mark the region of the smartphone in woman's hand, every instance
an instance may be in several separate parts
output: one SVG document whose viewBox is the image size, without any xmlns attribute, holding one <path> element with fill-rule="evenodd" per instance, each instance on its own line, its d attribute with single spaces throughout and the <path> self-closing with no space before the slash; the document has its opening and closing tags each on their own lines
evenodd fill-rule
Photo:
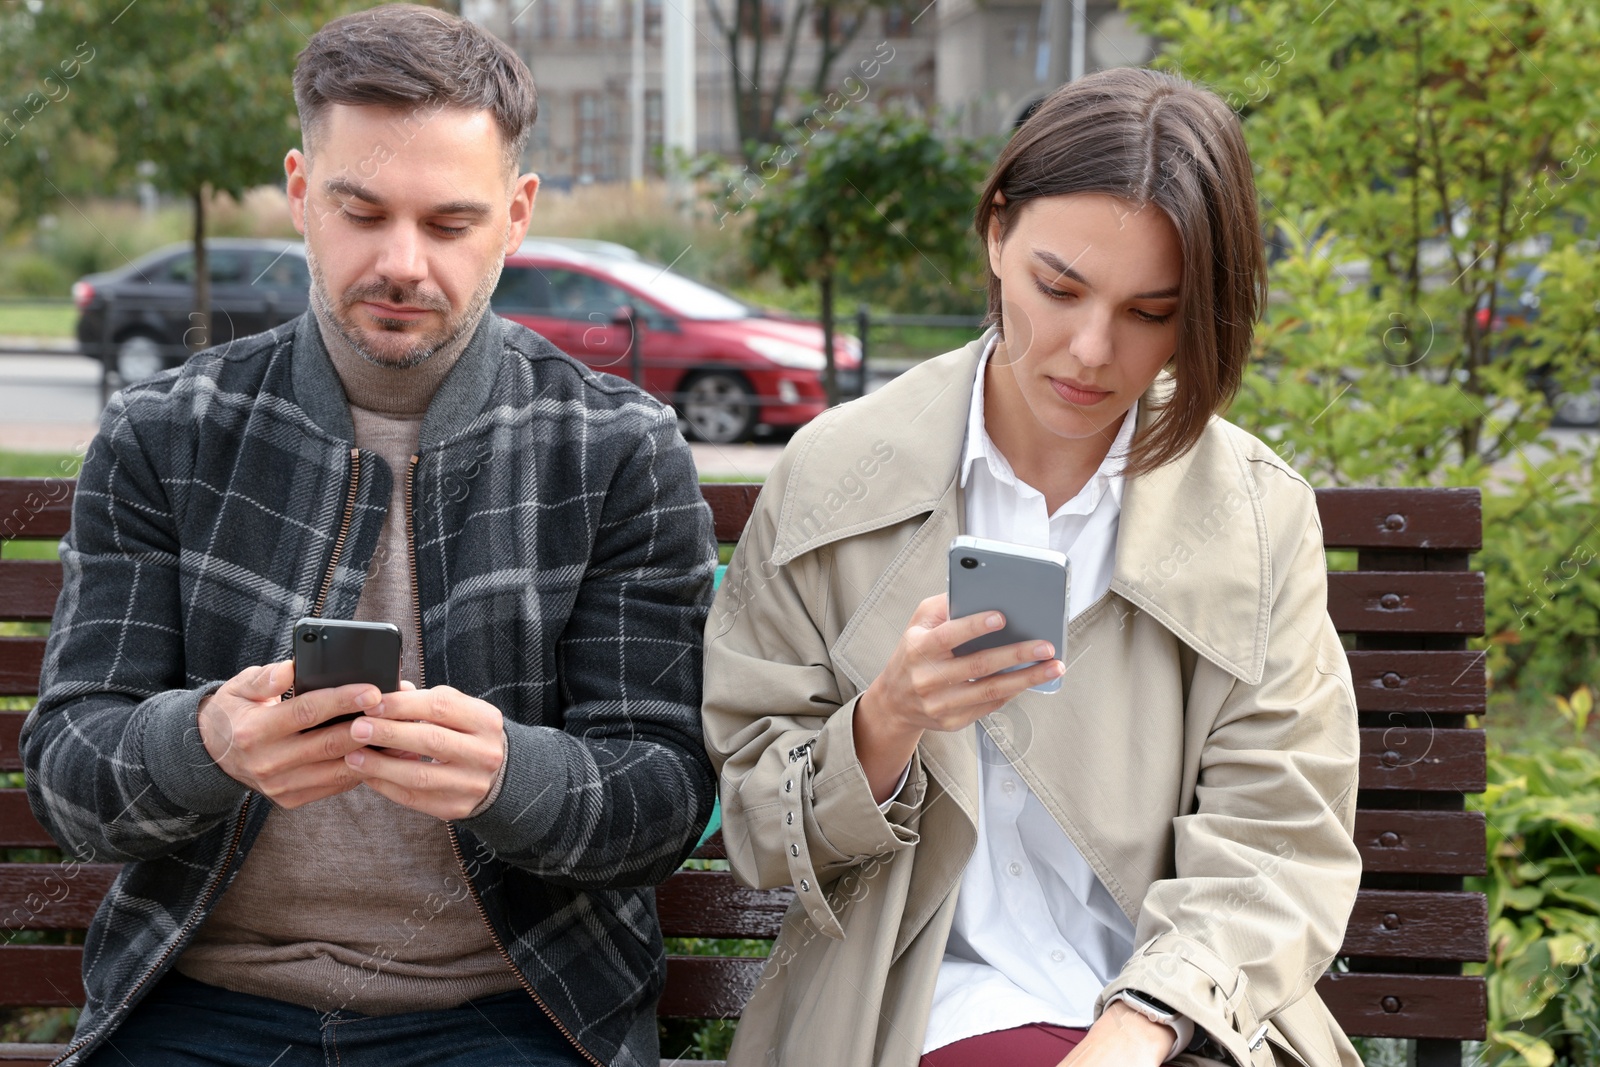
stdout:
<svg viewBox="0 0 1600 1067">
<path fill-rule="evenodd" d="M 993 610 L 1003 613 L 1005 626 L 953 649 L 956 656 L 1024 641 L 1046 640 L 1056 649 L 1056 657 L 1065 661 L 1065 634 L 1068 602 L 1069 564 L 1066 555 L 1056 551 L 963 535 L 953 539 L 949 552 L 949 598 L 951 619 Z M 1031 689 L 1046 693 L 1058 691 L 1063 680 L 1059 677 Z M 1035 664 L 1027 663 L 1004 669 L 1002 673 L 1025 669 Z"/>
</svg>

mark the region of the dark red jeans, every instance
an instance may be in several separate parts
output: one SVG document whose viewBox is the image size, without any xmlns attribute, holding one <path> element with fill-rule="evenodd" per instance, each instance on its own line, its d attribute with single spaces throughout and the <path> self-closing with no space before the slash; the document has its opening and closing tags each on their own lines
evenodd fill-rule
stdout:
<svg viewBox="0 0 1600 1067">
<path fill-rule="evenodd" d="M 1045 1024 L 1032 1024 L 1024 1027 L 988 1033 L 961 1040 L 937 1049 L 921 1057 L 920 1067 L 990 1067 L 1001 1064 L 1011 1067 L 1056 1067 L 1087 1035 L 1087 1030 L 1066 1028 Z"/>
</svg>

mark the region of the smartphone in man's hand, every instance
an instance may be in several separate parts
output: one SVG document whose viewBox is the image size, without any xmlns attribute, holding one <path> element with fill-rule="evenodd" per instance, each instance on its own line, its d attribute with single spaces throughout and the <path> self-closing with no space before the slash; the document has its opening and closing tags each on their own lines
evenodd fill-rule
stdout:
<svg viewBox="0 0 1600 1067">
<path fill-rule="evenodd" d="M 369 683 L 386 693 L 399 691 L 402 640 L 399 628 L 391 623 L 375 623 L 305 617 L 296 622 L 293 640 L 295 672 L 295 692 L 301 693 L 353 684 Z M 356 713 L 327 720 L 322 726 L 356 719 Z"/>
</svg>

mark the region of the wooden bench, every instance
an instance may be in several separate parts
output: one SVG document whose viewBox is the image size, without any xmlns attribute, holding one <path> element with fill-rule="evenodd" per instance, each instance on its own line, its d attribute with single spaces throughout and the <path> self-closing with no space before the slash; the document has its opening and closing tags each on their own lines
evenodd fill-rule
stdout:
<svg viewBox="0 0 1600 1067">
<path fill-rule="evenodd" d="M 1483 894 L 1462 891 L 1462 877 L 1486 873 L 1483 815 L 1463 810 L 1464 795 L 1485 789 L 1485 735 L 1465 726 L 1465 716 L 1485 712 L 1485 673 L 1482 655 L 1466 650 L 1466 639 L 1484 631 L 1484 576 L 1468 570 L 1468 555 L 1481 546 L 1481 499 L 1470 489 L 1319 489 L 1318 500 L 1328 549 L 1357 549 L 1358 569 L 1330 572 L 1329 608 L 1340 632 L 1354 637 L 1349 656 L 1360 711 L 1361 775 L 1356 837 L 1366 869 L 1338 968 L 1319 981 L 1320 992 L 1350 1035 L 1417 1039 L 1415 1063 L 1422 1067 L 1461 1064 L 1460 1041 L 1485 1037 L 1485 980 L 1460 974 L 1460 964 L 1487 958 L 1487 909 Z M 5 542 L 14 537 L 55 540 L 68 529 L 72 483 L 59 478 L 0 481 L 0 621 L 49 622 L 62 578 L 57 562 L 4 559 Z M 657 892 L 661 924 L 668 938 L 730 938 L 771 940 L 792 896 L 788 890 L 749 891 L 722 870 L 684 870 Z M 0 916 L 24 916 L 24 930 L 82 931 L 118 869 L 106 864 L 0 863 Z M 659 1013 L 665 1019 L 734 1018 L 741 1012 L 760 974 L 762 959 L 673 955 Z M 81 950 L 71 945 L 0 946 L 0 1007 L 81 1004 Z M 0 636 L 0 695 L 30 695 L 37 689 L 44 638 Z M 0 848 L 52 848 L 54 844 L 29 811 L 23 789 L 0 789 Z M 719 541 L 735 542 L 750 514 L 759 485 L 705 484 Z M 0 712 L 0 772 L 21 770 L 17 741 L 23 712 Z M 57 1053 L 53 1046 L 0 1046 L 0 1061 L 44 1064 Z M 720 839 L 712 838 L 696 856 L 721 859 Z"/>
</svg>

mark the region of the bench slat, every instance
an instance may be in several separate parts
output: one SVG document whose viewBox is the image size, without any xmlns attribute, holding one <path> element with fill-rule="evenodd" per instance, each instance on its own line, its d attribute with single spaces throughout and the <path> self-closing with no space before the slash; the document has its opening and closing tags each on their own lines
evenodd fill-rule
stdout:
<svg viewBox="0 0 1600 1067">
<path fill-rule="evenodd" d="M 740 1015 L 756 987 L 767 959 L 755 958 L 668 956 L 666 986 L 657 1009 L 657 1017 L 675 1019 L 732 1018 Z"/>
<path fill-rule="evenodd" d="M 761 488 L 761 483 L 701 483 L 701 494 L 713 512 L 715 534 L 717 541 L 730 543 L 738 540 L 747 522 Z"/>
<path fill-rule="evenodd" d="M 1482 714 L 1486 708 L 1487 683 L 1484 653 L 1471 651 L 1348 650 L 1346 656 L 1350 667 L 1358 708 L 1362 713 L 1413 712 L 1461 714 Z"/>
<path fill-rule="evenodd" d="M 28 804 L 25 789 L 0 789 L 0 848 L 55 848 L 55 842 L 34 817 Z"/>
<path fill-rule="evenodd" d="M 45 637 L 0 637 L 0 695 L 32 695 L 36 693 L 40 675 L 46 641 Z M 6 610 L 0 606 L 0 612 Z"/>
<path fill-rule="evenodd" d="M 1403 1037 L 1454 1040 L 1482 1040 L 1486 1035 L 1487 1000 L 1485 979 L 1476 976 L 1343 973 L 1326 975 L 1316 983 L 1320 995 L 1348 1035 L 1367 1037 Z"/>
<path fill-rule="evenodd" d="M 1359 788 L 1363 790 L 1404 790 L 1479 793 L 1486 788 L 1486 742 L 1483 730 L 1403 727 L 1366 727 L 1359 730 L 1361 750 Z"/>
<path fill-rule="evenodd" d="M 23 770 L 19 744 L 19 734 L 27 713 L 23 712 L 0 712 L 0 772 L 11 772 Z"/>
<path fill-rule="evenodd" d="M 1359 892 L 1341 954 L 1369 957 L 1482 961 L 1487 946 L 1487 910 L 1482 894 L 1397 891 L 1363 889 Z M 728 872 L 680 871 L 657 890 L 657 908 L 665 937 L 774 939 L 794 893 L 788 888 L 753 890 L 738 884 Z M 120 868 L 115 864 L 0 863 L 0 923 L 9 929 L 85 930 Z"/>
<path fill-rule="evenodd" d="M 65 534 L 70 523 L 71 505 L 76 486 L 75 479 L 62 477 L 45 478 L 0 478 L 0 538 L 58 538 Z"/>
<path fill-rule="evenodd" d="M 1362 889 L 1358 893 L 1339 955 L 1348 956 L 1481 962 L 1487 959 L 1488 935 L 1487 901 L 1482 893 L 1466 892 L 1406 891 Z"/>
<path fill-rule="evenodd" d="M 1382 633 L 1482 635 L 1484 627 L 1484 575 L 1477 571 L 1337 571 L 1328 573 L 1328 609 L 1336 627 L 1342 633 Z"/>
<path fill-rule="evenodd" d="M 1430 489 L 1392 488 L 1331 488 L 1315 490 L 1327 548 L 1393 549 L 1415 549 L 1449 551 L 1476 551 L 1481 549 L 1482 512 L 1480 490 L 1470 488 Z"/>
<path fill-rule="evenodd" d="M 675 937 L 772 939 L 777 935 L 784 914 L 793 898 L 793 892 L 789 888 L 757 890 L 740 885 L 729 872 L 679 871 L 656 890 L 657 908 L 664 936 Z"/>
<path fill-rule="evenodd" d="M 0 611 L 6 621 L 50 622 L 63 581 L 61 562 L 53 560 L 28 560 L 0 559 Z"/>
<path fill-rule="evenodd" d="M 0 946 L 0 1005 L 26 1007 L 70 1007 L 83 1005 L 85 996 L 81 978 L 82 946 Z"/>
<path fill-rule="evenodd" d="M 85 930 L 121 868 L 119 864 L 61 863 L 0 863 L 0 929 L 55 930 Z"/>
<path fill-rule="evenodd" d="M 1441 874 L 1470 876 L 1486 874 L 1486 825 L 1483 813 L 1476 811 L 1450 811 L 1357 809 L 1354 837 L 1362 858 L 1364 872 L 1376 873 Z"/>
<path fill-rule="evenodd" d="M 48 1067 L 66 1051 L 67 1045 L 57 1045 L 30 1043 L 0 1043 L 0 1064 L 4 1064 L 8 1067 Z"/>
</svg>

